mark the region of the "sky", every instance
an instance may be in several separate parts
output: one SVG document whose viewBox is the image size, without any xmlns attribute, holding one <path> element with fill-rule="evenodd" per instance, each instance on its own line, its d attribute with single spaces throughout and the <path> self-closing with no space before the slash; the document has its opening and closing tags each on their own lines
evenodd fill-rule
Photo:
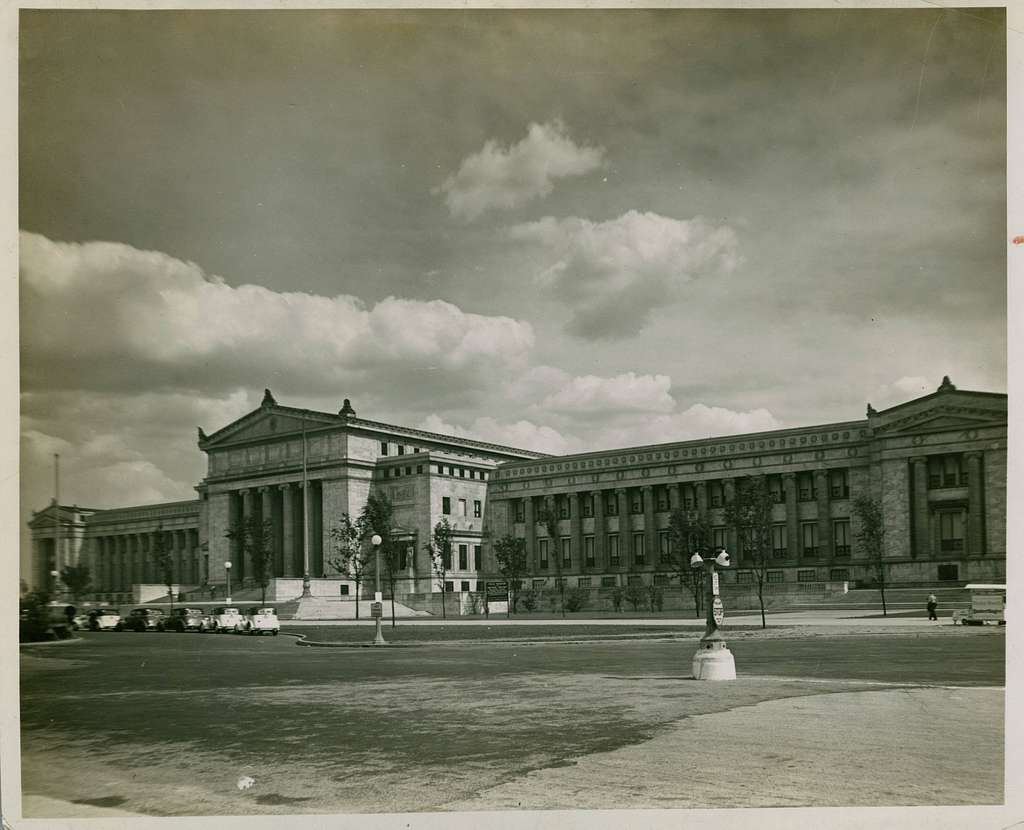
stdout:
<svg viewBox="0 0 1024 830">
<path fill-rule="evenodd" d="M 99 508 L 191 498 L 206 469 L 195 427 L 214 432 L 257 406 L 267 386 L 281 404 L 334 411 L 349 397 L 359 416 L 556 454 L 847 420 L 934 391 L 945 374 L 960 388 L 1006 392 L 1006 30 L 1003 10 L 927 8 L 909 10 L 235 11 L 21 11 L 19 159 L 20 163 L 21 491 L 24 518 L 53 498 L 53 453 L 61 454 L 61 501 Z"/>
</svg>

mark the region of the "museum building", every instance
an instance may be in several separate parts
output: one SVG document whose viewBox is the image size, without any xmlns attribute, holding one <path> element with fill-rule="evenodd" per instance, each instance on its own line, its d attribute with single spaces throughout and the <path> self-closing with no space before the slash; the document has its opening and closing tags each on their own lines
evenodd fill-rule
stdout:
<svg viewBox="0 0 1024 830">
<path fill-rule="evenodd" d="M 50 570 L 84 559 L 90 564 L 98 599 L 140 598 L 139 586 L 160 584 L 153 558 L 158 534 L 173 556 L 175 581 L 181 593 L 225 583 L 231 561 L 231 579 L 251 584 L 251 568 L 226 532 L 250 514 L 271 521 L 274 543 L 272 599 L 300 596 L 307 560 L 313 595 L 349 594 L 351 581 L 331 566 L 331 530 L 344 514 L 358 517 L 371 490 L 385 493 L 394 505 L 394 535 L 404 551 L 396 594 L 440 592 L 425 546 L 436 523 L 446 517 L 456 531 L 445 591 L 475 592 L 482 577 L 497 574 L 490 543 L 508 534 L 525 540 L 531 586 L 609 587 L 633 583 L 670 584 L 668 518 L 676 507 L 699 512 L 711 528 L 712 543 L 729 549 L 735 565 L 728 581 L 752 582 L 750 567 L 725 521 L 724 508 L 741 480 L 762 475 L 775 498 L 769 583 L 858 582 L 869 579 L 852 504 L 861 492 L 878 499 L 883 509 L 888 582 L 905 585 L 1005 580 L 1007 395 L 959 390 L 946 378 L 933 393 L 878 412 L 869 405 L 863 420 L 553 457 L 505 446 L 359 419 L 347 400 L 336 415 L 278 405 L 268 390 L 259 408 L 209 436 L 200 429 L 198 447 L 207 454 L 208 471 L 193 501 L 104 510 L 54 505 L 32 516 L 33 585 L 46 584 Z M 550 538 L 537 516 L 545 505 L 558 514 L 557 538 Z"/>
</svg>

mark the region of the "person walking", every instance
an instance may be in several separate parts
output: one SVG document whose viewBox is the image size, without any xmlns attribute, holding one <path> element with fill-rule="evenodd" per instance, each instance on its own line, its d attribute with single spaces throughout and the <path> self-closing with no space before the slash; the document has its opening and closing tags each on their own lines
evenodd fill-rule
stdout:
<svg viewBox="0 0 1024 830">
<path fill-rule="evenodd" d="M 928 620 L 939 620 L 936 613 L 937 605 L 937 598 L 932 592 L 928 596 L 926 605 L 928 613 Z"/>
</svg>

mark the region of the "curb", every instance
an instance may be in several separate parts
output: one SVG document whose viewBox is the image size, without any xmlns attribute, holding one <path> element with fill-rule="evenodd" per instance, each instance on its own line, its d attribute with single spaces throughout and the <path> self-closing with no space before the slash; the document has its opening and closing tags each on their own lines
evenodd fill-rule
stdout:
<svg viewBox="0 0 1024 830">
<path fill-rule="evenodd" d="M 70 637 L 70 638 L 59 640 L 46 640 L 34 642 L 19 642 L 19 648 L 36 647 L 42 646 L 47 647 L 71 644 L 72 643 L 82 643 L 86 641 L 79 637 Z"/>
</svg>

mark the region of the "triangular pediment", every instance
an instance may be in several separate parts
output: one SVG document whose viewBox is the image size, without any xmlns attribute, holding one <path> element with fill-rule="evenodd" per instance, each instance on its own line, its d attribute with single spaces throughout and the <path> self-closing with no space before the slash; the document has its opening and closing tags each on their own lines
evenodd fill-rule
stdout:
<svg viewBox="0 0 1024 830">
<path fill-rule="evenodd" d="M 1006 419 L 998 417 L 998 413 L 988 410 L 970 410 L 961 406 L 952 411 L 942 409 L 920 412 L 892 422 L 876 430 L 888 435 L 945 432 L 981 428 L 991 426 L 1006 426 Z"/>
<path fill-rule="evenodd" d="M 304 430 L 310 431 L 328 426 L 335 426 L 339 423 L 336 417 L 324 413 L 304 412 L 298 413 L 290 408 L 262 407 L 228 425 L 212 435 L 200 439 L 200 447 L 205 450 L 220 446 L 270 439 L 278 436 L 299 434 Z"/>
</svg>

